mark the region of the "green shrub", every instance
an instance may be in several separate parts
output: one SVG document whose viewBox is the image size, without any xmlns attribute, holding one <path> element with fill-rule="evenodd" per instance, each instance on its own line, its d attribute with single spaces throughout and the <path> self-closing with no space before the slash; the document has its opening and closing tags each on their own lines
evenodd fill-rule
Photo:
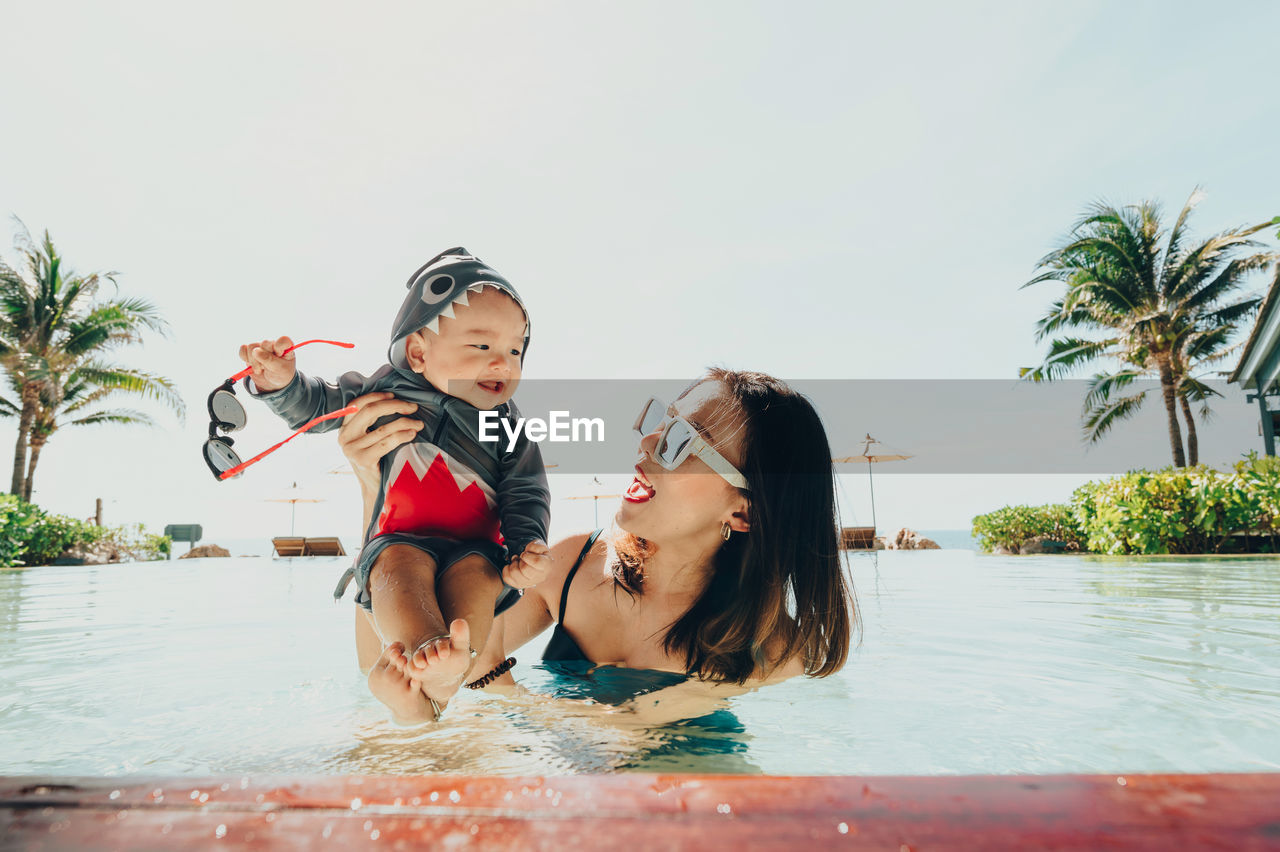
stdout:
<svg viewBox="0 0 1280 852">
<path fill-rule="evenodd" d="M 1133 472 L 1078 490 L 1073 497 L 1073 509 L 1092 551 L 1113 554 L 1175 554 L 1219 552 L 1231 545 L 1233 533 L 1252 530 L 1275 531 L 1280 505 L 1280 462 L 1252 457 L 1236 464 L 1232 473 L 1224 473 L 1204 466 Z"/>
<path fill-rule="evenodd" d="M 47 513 L 36 507 L 32 506 L 37 518 L 31 529 L 24 560 L 26 564 L 34 565 L 49 564 L 71 548 L 90 544 L 95 536 L 95 527 L 78 520 L 64 516 Z"/>
<path fill-rule="evenodd" d="M 111 545 L 127 561 L 139 561 L 164 558 L 170 553 L 172 544 L 169 537 L 147 533 L 142 525 L 114 527 L 101 527 L 69 517 L 49 513 L 35 505 L 26 503 L 15 496 L 0 494 L 0 567 L 48 564 L 73 548 L 86 549 L 99 544 Z"/>
<path fill-rule="evenodd" d="M 973 518 L 972 535 L 979 539 L 979 547 L 984 552 L 993 552 L 998 546 L 1017 554 L 1024 542 L 1033 538 L 1042 537 L 1065 542 L 1069 549 L 1082 549 L 1082 537 L 1069 506 L 1061 503 L 1042 506 L 1032 506 L 1022 505 L 1003 508 L 992 512 Z"/>
<path fill-rule="evenodd" d="M 35 522 L 34 507 L 27 504 L 14 495 L 4 494 L 0 496 L 0 567 L 9 567 L 21 564 L 27 549 L 27 543 L 31 536 L 31 529 Z"/>
<path fill-rule="evenodd" d="M 142 523 L 129 526 L 107 527 L 90 526 L 90 529 L 98 531 L 93 543 L 110 543 L 127 561 L 147 561 L 167 558 L 172 550 L 172 539 L 167 536 L 147 533 Z"/>
<path fill-rule="evenodd" d="M 1068 542 L 1068 547 L 1108 554 L 1176 554 L 1218 552 L 1237 546 L 1236 532 L 1263 532 L 1271 535 L 1270 550 L 1276 551 L 1276 536 L 1280 531 L 1280 459 L 1251 454 L 1226 473 L 1203 466 L 1132 472 L 1106 480 L 1087 483 L 1074 491 L 1068 505 L 1008 507 L 974 518 L 973 534 L 979 537 L 982 550 L 989 552 L 998 546 L 1016 552 L 1027 539 L 1042 535 Z"/>
</svg>

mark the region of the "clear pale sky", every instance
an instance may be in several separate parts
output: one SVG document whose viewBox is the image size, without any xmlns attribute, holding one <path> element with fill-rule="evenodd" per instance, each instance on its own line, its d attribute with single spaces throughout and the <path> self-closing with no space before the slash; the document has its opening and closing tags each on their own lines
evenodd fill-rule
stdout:
<svg viewBox="0 0 1280 852">
<path fill-rule="evenodd" d="M 1280 214 L 1275 149 L 1280 130 L 1274 51 L 1280 5 L 1257 3 L 734 3 L 452 3 L 314 4 L 28 3 L 6 7 L 0 69 L 5 83 L 0 141 L 0 213 L 18 215 L 36 235 L 46 228 L 77 271 L 117 270 L 121 293 L 155 301 L 173 329 L 119 359 L 173 377 L 190 407 L 185 426 L 157 409 L 162 430 L 90 427 L 57 433 L 40 461 L 35 501 L 83 518 L 103 496 L 109 523 L 203 522 L 207 541 L 287 532 L 289 506 L 260 502 L 294 482 L 328 502 L 297 507 L 300 534 L 355 533 L 359 500 L 331 438 L 300 439 L 234 483 L 216 484 L 200 459 L 206 394 L 236 368 L 238 343 L 275 335 L 350 339 L 355 352 L 300 352 L 309 373 L 370 372 L 385 360 L 386 337 L 409 273 L 441 248 L 463 244 L 516 282 L 533 315 L 526 378 L 687 378 L 713 362 L 798 379 L 1000 379 L 1041 359 L 1032 324 L 1057 293 L 1049 286 L 1017 290 L 1090 202 L 1161 199 L 1171 219 L 1197 184 L 1208 192 L 1191 223 L 1198 235 Z M 973 515 L 1007 503 L 1065 499 L 1081 476 L 897 476 L 884 464 L 875 478 L 879 527 L 964 528 Z M 253 402 L 242 446 L 252 451 L 284 436 L 284 426 Z M 852 519 L 870 522 L 864 472 L 846 480 L 843 499 Z M 560 532 L 591 523 L 590 500 L 556 505 Z M 864 429 L 841 423 L 832 449 L 852 453 Z M 14 427 L 0 425 L 0 471 L 7 482 Z M 558 497 L 582 490 L 582 482 L 553 482 Z"/>
</svg>

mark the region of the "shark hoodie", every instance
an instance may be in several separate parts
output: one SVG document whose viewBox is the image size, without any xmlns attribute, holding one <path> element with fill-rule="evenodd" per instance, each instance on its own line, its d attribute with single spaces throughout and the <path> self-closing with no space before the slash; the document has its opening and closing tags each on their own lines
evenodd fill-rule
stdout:
<svg viewBox="0 0 1280 852">
<path fill-rule="evenodd" d="M 393 323 L 387 364 L 369 376 L 348 371 L 333 383 L 297 372 L 288 387 L 269 393 L 255 393 L 246 378 L 244 386 L 295 429 L 318 416 L 341 409 L 363 394 L 382 390 L 419 406 L 415 416 L 425 424 L 416 437 L 380 460 L 381 484 L 359 560 L 363 577 L 382 547 L 378 538 L 392 533 L 486 541 L 505 546 L 508 556 L 520 554 L 531 540 L 546 540 L 549 520 L 549 490 L 538 445 L 520 432 L 514 447 L 507 451 L 506 429 L 497 424 L 502 441 L 480 441 L 478 408 L 440 391 L 408 366 L 405 353 L 406 337 L 423 328 L 437 331 L 440 317 L 452 317 L 454 304 L 467 305 L 468 294 L 490 286 L 504 291 L 529 315 L 512 284 L 461 247 L 447 250 L 419 268 L 407 282 L 408 293 Z M 500 420 L 509 420 L 512 430 L 520 414 L 510 401 L 496 409 Z M 340 428 L 340 419 L 321 423 L 310 431 L 319 432 Z M 527 352 L 529 327 L 526 323 L 525 348 Z M 394 418 L 379 419 L 375 427 Z"/>
</svg>

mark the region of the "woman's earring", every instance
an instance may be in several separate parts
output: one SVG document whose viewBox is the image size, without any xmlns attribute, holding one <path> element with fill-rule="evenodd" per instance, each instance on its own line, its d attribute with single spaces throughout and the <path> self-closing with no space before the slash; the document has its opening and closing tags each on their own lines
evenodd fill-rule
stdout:
<svg viewBox="0 0 1280 852">
<path fill-rule="evenodd" d="M 731 530 L 729 525 L 726 521 L 722 525 L 721 533 L 722 537 L 725 541 L 729 540 L 731 534 Z"/>
</svg>

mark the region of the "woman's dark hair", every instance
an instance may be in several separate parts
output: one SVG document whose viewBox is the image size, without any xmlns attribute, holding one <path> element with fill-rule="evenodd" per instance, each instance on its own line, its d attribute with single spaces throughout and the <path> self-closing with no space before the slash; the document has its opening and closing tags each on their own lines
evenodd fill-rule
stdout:
<svg viewBox="0 0 1280 852">
<path fill-rule="evenodd" d="M 831 454 L 822 422 L 808 399 L 779 380 L 765 374 L 712 368 L 703 380 L 719 381 L 741 408 L 745 421 L 741 470 L 749 484 L 749 532 L 733 534 L 715 554 L 713 575 L 706 589 L 686 613 L 671 625 L 664 638 L 664 650 L 685 658 L 687 672 L 709 681 L 741 683 L 799 655 L 807 675 L 821 677 L 836 673 L 846 662 L 857 617 L 853 594 L 842 567 Z M 632 593 L 640 593 L 647 542 L 625 533 L 615 545 L 619 557 L 613 568 L 615 582 Z"/>
</svg>

